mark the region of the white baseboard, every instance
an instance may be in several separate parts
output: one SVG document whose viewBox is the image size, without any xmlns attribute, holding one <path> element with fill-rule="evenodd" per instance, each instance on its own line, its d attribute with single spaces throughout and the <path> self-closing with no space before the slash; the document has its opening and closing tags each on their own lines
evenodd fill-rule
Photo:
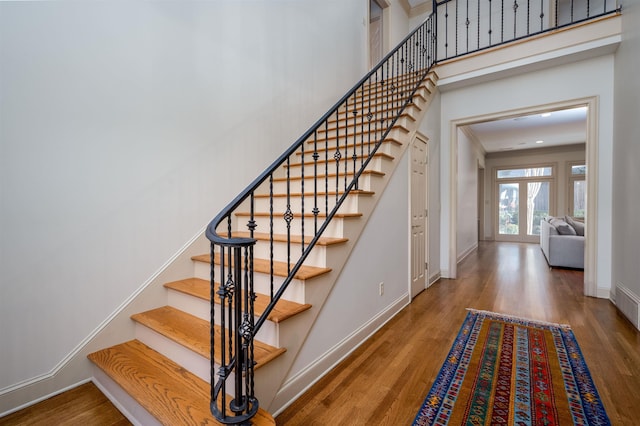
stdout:
<svg viewBox="0 0 640 426">
<path fill-rule="evenodd" d="M 429 287 L 439 280 L 441 278 L 441 274 L 440 271 L 438 271 L 433 274 L 429 276 L 428 283 L 428 287 Z"/>
<path fill-rule="evenodd" d="M 475 243 L 464 251 L 464 252 L 459 255 L 457 259 L 457 263 L 460 263 L 474 251 L 477 250 L 478 246 L 478 244 L 477 242 Z"/>
<path fill-rule="evenodd" d="M 91 381 L 90 379 L 85 379 L 83 380 L 49 394 L 43 396 L 34 400 L 13 408 L 7 411 L 0 413 L 0 419 L 8 415 L 26 408 L 60 394 L 75 388 Z"/>
<path fill-rule="evenodd" d="M 405 307 L 410 303 L 409 293 L 405 293 L 376 316 L 334 346 L 297 374 L 285 382 L 276 395 L 269 409 L 275 418 L 312 386 L 361 345 Z"/>
</svg>

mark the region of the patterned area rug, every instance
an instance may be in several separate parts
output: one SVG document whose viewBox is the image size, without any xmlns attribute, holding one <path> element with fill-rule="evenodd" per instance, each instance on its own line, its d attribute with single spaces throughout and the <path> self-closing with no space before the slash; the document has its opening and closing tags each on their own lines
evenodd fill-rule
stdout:
<svg viewBox="0 0 640 426">
<path fill-rule="evenodd" d="M 414 425 L 606 425 L 610 424 L 574 335 L 569 326 L 539 322 L 483 311 L 470 310 L 441 370 L 414 421 Z"/>
</svg>

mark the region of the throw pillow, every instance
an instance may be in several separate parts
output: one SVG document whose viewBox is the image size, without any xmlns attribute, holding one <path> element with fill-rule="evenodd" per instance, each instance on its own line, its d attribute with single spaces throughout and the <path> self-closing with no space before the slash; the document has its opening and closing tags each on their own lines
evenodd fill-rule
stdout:
<svg viewBox="0 0 640 426">
<path fill-rule="evenodd" d="M 575 235 L 584 236 L 584 223 L 582 222 L 576 221 L 571 217 L 567 215 L 566 217 L 565 215 L 565 220 L 569 225 L 573 227 L 576 233 L 577 234 Z"/>
<path fill-rule="evenodd" d="M 573 227 L 563 220 L 555 218 L 550 221 L 550 222 L 557 230 L 559 234 L 564 235 L 577 235 L 576 231 Z"/>
</svg>

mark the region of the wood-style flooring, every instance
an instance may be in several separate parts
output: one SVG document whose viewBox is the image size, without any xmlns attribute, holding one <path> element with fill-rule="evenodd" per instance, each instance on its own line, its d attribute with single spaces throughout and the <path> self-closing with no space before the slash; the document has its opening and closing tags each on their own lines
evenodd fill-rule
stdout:
<svg viewBox="0 0 640 426">
<path fill-rule="evenodd" d="M 613 425 L 640 426 L 640 333 L 618 312 L 609 300 L 583 297 L 583 272 L 574 270 L 549 269 L 538 245 L 484 242 L 459 265 L 457 280 L 441 280 L 420 294 L 410 305 L 276 418 L 279 426 L 309 425 L 411 425 L 413 420 L 436 376 L 464 319 L 468 307 L 571 325 Z"/>
<path fill-rule="evenodd" d="M 0 425 L 5 426 L 41 426 L 49 425 L 82 426 L 89 425 L 112 426 L 127 426 L 132 425 L 93 383 L 89 382 L 63 393 L 0 419 Z"/>
<path fill-rule="evenodd" d="M 571 324 L 613 425 L 640 425 L 640 333 L 615 308 L 608 300 L 583 297 L 582 271 L 559 269 L 549 269 L 538 246 L 533 244 L 495 243 L 480 243 L 479 248 L 460 263 L 456 280 L 440 280 L 415 298 L 413 302 L 345 360 L 277 417 L 277 424 L 282 426 L 311 425 L 333 426 L 342 425 L 410 425 L 422 403 L 457 333 L 469 307 L 553 322 Z M 0 419 L 0 425 L 124 425 L 129 424 L 92 384 L 87 384 L 26 409 Z"/>
</svg>

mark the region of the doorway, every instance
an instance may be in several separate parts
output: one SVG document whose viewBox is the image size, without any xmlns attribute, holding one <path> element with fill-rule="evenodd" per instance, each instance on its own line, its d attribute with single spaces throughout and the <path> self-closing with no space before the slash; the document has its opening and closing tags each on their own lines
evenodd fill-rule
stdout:
<svg viewBox="0 0 640 426">
<path fill-rule="evenodd" d="M 598 229 L 596 219 L 598 215 L 598 195 L 597 188 L 599 180 L 598 173 L 598 98 L 590 97 L 534 107 L 530 107 L 512 111 L 485 115 L 454 120 L 450 122 L 451 127 L 449 182 L 449 209 L 450 221 L 444 225 L 448 228 L 448 259 L 446 263 L 446 277 L 455 279 L 457 274 L 457 230 L 458 224 L 456 218 L 458 210 L 458 172 L 457 168 L 458 148 L 458 128 L 481 122 L 500 119 L 508 117 L 516 117 L 575 108 L 583 108 L 587 111 L 586 124 L 586 168 L 588 172 L 585 178 L 587 213 L 585 219 L 585 233 L 586 239 L 585 250 L 584 295 L 598 297 L 606 297 L 598 292 L 597 282 L 598 270 L 597 250 L 598 244 Z"/>
</svg>

